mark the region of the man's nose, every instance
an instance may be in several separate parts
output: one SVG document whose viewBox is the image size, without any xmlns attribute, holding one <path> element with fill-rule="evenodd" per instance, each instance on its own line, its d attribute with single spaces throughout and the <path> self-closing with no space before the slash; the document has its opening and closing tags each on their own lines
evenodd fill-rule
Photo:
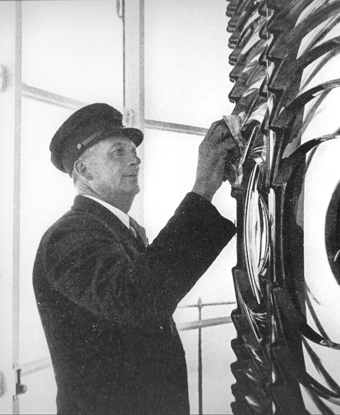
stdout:
<svg viewBox="0 0 340 415">
<path fill-rule="evenodd" d="M 140 165 L 141 163 L 141 159 L 137 156 L 138 155 L 134 153 L 134 154 L 131 155 L 131 163 L 133 164 Z"/>
</svg>

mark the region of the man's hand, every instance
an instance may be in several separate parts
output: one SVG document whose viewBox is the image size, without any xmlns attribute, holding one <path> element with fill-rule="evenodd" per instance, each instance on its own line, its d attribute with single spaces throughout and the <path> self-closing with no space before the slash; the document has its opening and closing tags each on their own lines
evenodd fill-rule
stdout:
<svg viewBox="0 0 340 415">
<path fill-rule="evenodd" d="M 225 172 L 226 160 L 231 157 L 235 158 L 239 156 L 239 149 L 231 133 L 224 120 L 220 120 L 213 123 L 209 129 L 204 139 L 199 146 L 199 151 L 196 178 L 192 191 L 211 201 L 213 196 L 221 185 L 225 178 Z"/>
</svg>

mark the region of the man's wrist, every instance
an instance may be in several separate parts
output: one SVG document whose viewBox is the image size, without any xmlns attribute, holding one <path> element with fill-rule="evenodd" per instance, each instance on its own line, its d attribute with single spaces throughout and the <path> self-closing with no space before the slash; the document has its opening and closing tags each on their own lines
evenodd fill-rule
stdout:
<svg viewBox="0 0 340 415">
<path fill-rule="evenodd" d="M 192 189 L 192 192 L 195 193 L 211 202 L 214 194 L 216 192 L 214 192 L 209 189 L 204 185 L 197 183 L 196 182 Z"/>
</svg>

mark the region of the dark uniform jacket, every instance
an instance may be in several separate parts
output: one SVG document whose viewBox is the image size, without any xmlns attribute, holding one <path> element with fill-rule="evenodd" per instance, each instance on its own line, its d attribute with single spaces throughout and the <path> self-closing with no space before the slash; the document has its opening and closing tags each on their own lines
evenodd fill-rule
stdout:
<svg viewBox="0 0 340 415">
<path fill-rule="evenodd" d="M 38 250 L 34 267 L 33 280 L 37 303 L 50 351 L 58 389 L 57 398 L 58 414 L 158 414 L 188 414 L 189 410 L 186 365 L 184 351 L 172 317 L 178 303 L 189 291 L 218 255 L 235 233 L 234 225 L 219 214 L 212 204 L 194 193 L 189 193 L 177 209 L 175 214 L 150 246 L 146 247 L 140 237 L 135 238 L 129 229 L 110 211 L 95 201 L 82 196 L 76 196 L 73 207 L 50 228 L 43 237 Z"/>
</svg>

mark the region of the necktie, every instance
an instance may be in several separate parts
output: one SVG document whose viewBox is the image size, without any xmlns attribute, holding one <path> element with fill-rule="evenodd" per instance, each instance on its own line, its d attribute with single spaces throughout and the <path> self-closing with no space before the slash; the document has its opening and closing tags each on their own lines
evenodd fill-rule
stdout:
<svg viewBox="0 0 340 415">
<path fill-rule="evenodd" d="M 137 237 L 139 236 L 142 240 L 145 246 L 148 246 L 148 240 L 147 240 L 144 228 L 139 225 L 138 224 L 134 219 L 130 217 L 130 229 L 133 234 Z"/>
<path fill-rule="evenodd" d="M 135 229 L 131 226 L 131 224 L 130 222 L 130 227 L 129 228 L 132 233 L 133 234 L 136 239 L 137 237 L 137 233 Z"/>
</svg>

